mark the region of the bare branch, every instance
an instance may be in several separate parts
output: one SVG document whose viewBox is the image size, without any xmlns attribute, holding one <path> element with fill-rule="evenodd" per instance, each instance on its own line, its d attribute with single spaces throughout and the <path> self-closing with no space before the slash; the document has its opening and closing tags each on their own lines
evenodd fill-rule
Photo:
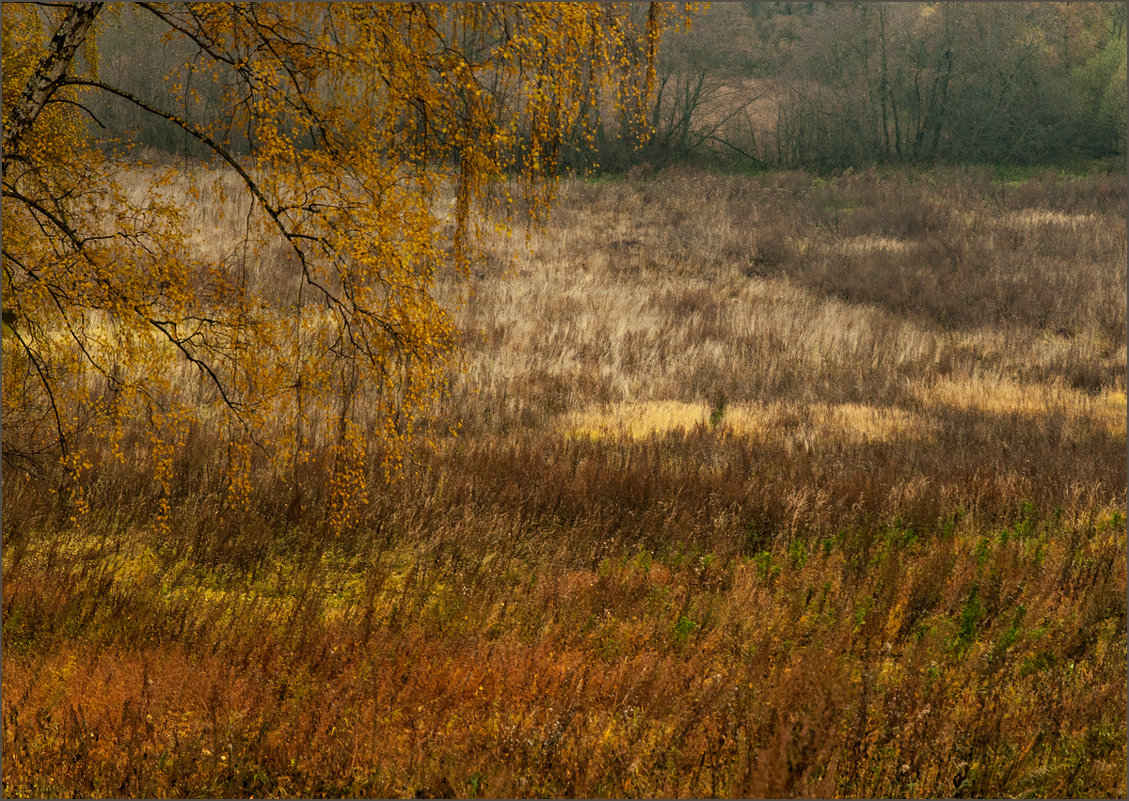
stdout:
<svg viewBox="0 0 1129 801">
<path fill-rule="evenodd" d="M 158 108 L 129 92 L 112 86 L 98 80 L 82 79 L 66 79 L 65 84 L 98 88 L 127 100 L 148 112 L 165 119 L 181 128 L 221 157 L 240 177 L 250 192 L 272 219 L 281 234 L 285 237 L 302 264 L 303 274 L 307 282 L 321 292 L 329 301 L 338 306 L 344 305 L 329 289 L 315 279 L 310 271 L 305 253 L 297 245 L 295 236 L 284 223 L 279 212 L 266 197 L 257 183 L 239 163 L 228 150 L 187 120 Z"/>
<path fill-rule="evenodd" d="M 9 328 L 12 334 L 24 351 L 35 370 L 46 393 L 55 422 L 56 430 L 62 455 L 66 457 L 68 452 L 67 445 L 67 439 L 63 429 L 60 415 L 52 387 L 52 383 L 45 373 L 44 368 L 38 355 L 30 345 L 14 328 Z"/>
</svg>

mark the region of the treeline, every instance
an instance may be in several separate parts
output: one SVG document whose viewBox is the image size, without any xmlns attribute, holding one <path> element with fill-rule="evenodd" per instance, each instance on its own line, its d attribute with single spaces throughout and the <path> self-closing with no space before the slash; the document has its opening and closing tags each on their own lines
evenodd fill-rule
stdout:
<svg viewBox="0 0 1129 801">
<path fill-rule="evenodd" d="M 934 4 L 826 5 L 803 15 L 798 39 L 780 47 L 786 70 L 795 74 L 780 105 L 772 158 L 784 164 L 849 165 L 878 161 L 976 161 L 1002 163 L 1039 163 L 1126 153 L 1126 52 L 1124 4 L 1005 3 Z"/>
<path fill-rule="evenodd" d="M 657 167 L 686 161 L 725 166 L 837 169 L 886 163 L 934 163 L 1057 164 L 1126 154 L 1126 10 L 1124 4 L 1076 3 L 718 3 L 697 17 L 691 31 L 671 36 L 662 54 L 657 98 L 651 116 L 654 134 L 642 147 L 636 131 L 623 136 L 616 120 L 603 120 L 595 154 L 576 147 L 570 154 L 574 167 L 591 158 L 610 170 L 646 163 Z"/>
<path fill-rule="evenodd" d="M 560 162 L 563 169 L 620 172 L 642 165 L 657 168 L 682 163 L 737 169 L 796 168 L 828 170 L 887 163 L 932 163 L 1059 164 L 1126 154 L 1126 8 L 1121 3 L 721 3 L 698 14 L 690 30 L 667 36 L 658 55 L 655 95 L 643 126 L 593 103 L 585 129 L 562 133 Z M 125 7 L 99 34 L 101 68 L 108 81 L 172 107 L 187 103 L 216 110 L 216 127 L 236 150 L 252 146 L 235 120 L 225 127 L 221 115 L 223 86 L 183 66 L 193 50 L 187 43 L 161 40 L 146 15 Z M 168 153 L 202 153 L 178 128 L 123 102 L 107 101 L 93 112 L 111 131 L 126 132 L 126 139 Z"/>
</svg>

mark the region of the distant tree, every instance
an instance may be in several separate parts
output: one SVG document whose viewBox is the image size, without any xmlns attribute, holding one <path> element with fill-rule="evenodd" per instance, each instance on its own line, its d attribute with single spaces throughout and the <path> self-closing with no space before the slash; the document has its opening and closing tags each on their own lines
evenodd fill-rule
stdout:
<svg viewBox="0 0 1129 801">
<path fill-rule="evenodd" d="M 902 3 L 818 4 L 803 18 L 778 8 L 775 18 L 759 11 L 754 24 L 767 35 L 764 47 L 775 55 L 776 72 L 771 75 L 781 85 L 778 123 L 774 135 L 780 164 L 832 169 L 878 162 L 1056 162 L 1125 152 L 1124 116 L 1125 76 L 1124 7 L 1119 4 L 1081 3 L 1029 3 L 997 4 L 947 3 Z"/>
<path fill-rule="evenodd" d="M 3 6 L 3 298 L 5 326 L 3 458 L 9 466 L 30 467 L 38 454 L 60 454 L 74 477 L 92 469 L 88 457 L 72 446 L 77 432 L 96 432 L 122 455 L 124 421 L 149 420 L 158 480 L 167 482 L 174 448 L 193 424 L 230 429 L 228 468 L 234 477 L 255 445 L 296 470 L 320 444 L 336 448 L 340 486 L 356 490 L 367 441 L 380 440 L 393 454 L 440 388 L 459 338 L 449 310 L 435 298 L 435 280 L 441 268 L 465 272 L 476 251 L 476 213 L 490 205 L 492 181 L 517 173 L 534 216 L 549 203 L 562 134 L 602 92 L 618 88 L 621 107 L 636 110 L 652 85 L 655 44 L 675 15 L 673 6 L 652 3 L 642 15 L 604 4 L 485 3 L 463 4 L 339 3 L 137 4 L 132 11 L 102 2 Z M 174 169 L 139 196 L 130 163 L 115 156 L 97 113 L 111 108 L 159 121 L 221 167 L 214 193 L 237 185 L 248 201 L 241 252 L 206 261 L 190 246 L 199 222 Z M 103 73 L 95 28 L 115 15 L 139 14 L 169 50 L 170 81 L 112 83 Z M 263 257 L 294 268 L 259 280 L 248 266 Z M 642 60 L 626 51 L 644 42 Z M 109 53 L 120 75 L 122 53 Z"/>
</svg>

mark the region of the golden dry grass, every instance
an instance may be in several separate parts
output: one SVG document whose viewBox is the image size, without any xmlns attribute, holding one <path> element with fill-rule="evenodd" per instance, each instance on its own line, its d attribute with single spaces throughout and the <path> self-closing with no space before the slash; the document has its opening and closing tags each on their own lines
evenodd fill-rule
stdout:
<svg viewBox="0 0 1129 801">
<path fill-rule="evenodd" d="M 1124 225 L 1118 216 L 1097 211 L 1070 215 L 1047 207 L 1001 208 L 987 192 L 973 203 L 959 180 L 927 192 L 919 184 L 902 187 L 907 202 L 929 220 L 893 208 L 883 220 L 880 208 L 861 204 L 893 202 L 898 192 L 863 176 L 844 177 L 837 186 L 812 188 L 786 215 L 779 210 L 785 177 L 756 181 L 694 174 L 689 195 L 677 174 L 648 182 L 603 185 L 598 192 L 580 183 L 564 183 L 562 206 L 546 230 L 499 253 L 496 265 L 514 264 L 508 275 L 498 268 L 481 270 L 463 320 L 469 345 L 469 383 L 479 400 L 462 411 L 489 409 L 490 418 L 563 419 L 565 428 L 624 430 L 634 436 L 704 422 L 717 402 L 728 403 L 730 428 L 738 407 L 812 407 L 817 418 L 828 416 L 822 408 L 853 404 L 889 410 L 900 422 L 878 425 L 891 433 L 912 419 L 926 429 L 950 407 L 996 413 L 1025 410 L 1105 419 L 1108 406 L 1086 400 L 1093 393 L 1124 389 L 1124 311 L 1116 305 L 1124 295 Z M 1060 266 L 1057 254 L 1085 239 L 1101 246 L 1102 258 Z M 980 263 L 979 246 L 1016 229 L 1030 235 Z M 1044 253 L 1038 233 L 1050 224 L 1063 241 Z M 1025 320 L 1007 301 L 1036 306 Z M 857 290 L 856 281 L 882 278 L 883 285 Z M 836 216 L 839 229 L 872 228 L 847 235 L 826 226 Z M 951 272 L 955 297 L 936 278 Z M 835 207 L 859 207 L 842 217 Z M 910 233 L 895 237 L 881 232 L 901 229 Z"/>
<path fill-rule="evenodd" d="M 355 526 L 335 533 L 327 526 L 328 492 L 315 486 L 302 511 L 290 515 L 286 480 L 259 464 L 250 509 L 231 509 L 217 439 L 201 426 L 177 455 L 168 535 L 149 525 L 160 499 L 147 458 L 99 465 L 87 487 L 90 511 L 75 524 L 35 479 L 4 476 L 4 795 L 203 796 L 1107 796 L 1125 796 L 1125 744 L 1125 178 L 1039 179 L 1003 194 L 977 171 L 937 170 L 927 175 L 861 173 L 825 181 L 795 172 L 747 178 L 685 172 L 614 182 L 564 181 L 559 206 L 542 232 L 492 245 L 459 315 L 466 365 L 403 473 L 384 483 L 373 459 L 371 495 Z M 247 265 L 269 281 L 286 263 Z M 451 281 L 440 288 L 452 300 L 467 288 Z"/>
<path fill-rule="evenodd" d="M 636 403 L 623 402 L 563 416 L 560 426 L 569 435 L 596 438 L 607 436 L 645 437 L 679 431 L 686 432 L 701 426 L 715 426 L 728 435 L 770 438 L 779 432 L 790 410 L 786 404 L 765 405 L 739 404 L 716 411 L 704 403 L 687 403 L 676 401 L 648 401 Z M 846 403 L 842 404 L 814 404 L 806 409 L 810 414 L 809 435 L 820 441 L 853 440 L 886 440 L 901 435 L 925 435 L 929 425 L 918 414 L 896 407 L 881 408 L 864 404 Z"/>
</svg>

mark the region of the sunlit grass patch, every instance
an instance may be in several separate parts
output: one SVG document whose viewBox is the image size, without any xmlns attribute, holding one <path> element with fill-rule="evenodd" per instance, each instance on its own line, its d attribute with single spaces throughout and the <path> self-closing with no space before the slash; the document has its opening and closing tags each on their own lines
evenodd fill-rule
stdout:
<svg viewBox="0 0 1129 801">
<path fill-rule="evenodd" d="M 729 431 L 736 435 L 757 434 L 770 437 L 776 432 L 783 433 L 800 426 L 817 442 L 845 441 L 850 442 L 881 441 L 903 436 L 923 436 L 929 431 L 930 423 L 920 415 L 894 406 L 879 406 L 861 403 L 816 403 L 804 406 L 778 403 L 769 405 L 736 405 L 726 414 L 725 423 Z"/>
<path fill-rule="evenodd" d="M 1047 209 L 1025 209 L 1021 211 L 1011 213 L 1004 218 L 1005 222 L 1016 227 L 1034 227 L 1051 225 L 1075 228 L 1085 225 L 1093 225 L 1096 216 L 1092 214 L 1068 214 L 1060 211 Z"/>
<path fill-rule="evenodd" d="M 712 407 L 703 402 L 691 403 L 663 399 L 663 401 L 625 402 L 603 407 L 595 407 L 565 416 L 563 427 L 571 436 L 592 438 L 619 437 L 634 439 L 707 425 L 733 436 L 755 436 L 767 438 L 794 434 L 798 428 L 818 440 L 879 441 L 902 435 L 924 434 L 930 425 L 926 419 L 905 409 L 854 403 L 836 404 L 818 403 L 805 405 L 778 403 L 765 404 L 747 403 Z"/>
<path fill-rule="evenodd" d="M 575 436 L 597 439 L 610 436 L 637 438 L 679 430 L 688 430 L 709 421 L 710 408 L 705 403 L 688 403 L 670 400 L 662 401 L 624 402 L 602 407 L 595 407 L 567 415 L 564 422 L 565 430 Z"/>
<path fill-rule="evenodd" d="M 921 416 L 897 407 L 878 407 L 866 404 L 857 404 L 850 403 L 833 405 L 826 408 L 824 420 L 832 427 L 837 428 L 855 438 L 866 440 L 886 440 L 898 435 L 924 431 L 928 424 Z"/>
<path fill-rule="evenodd" d="M 1046 415 L 1061 415 L 1076 419 L 1090 418 L 1099 421 L 1115 433 L 1126 431 L 1126 395 L 1124 391 L 1109 389 L 1096 396 L 1062 385 L 1018 381 L 1011 378 L 974 373 L 960 378 L 945 377 L 917 382 L 912 390 L 918 399 L 928 405 L 940 405 L 995 414 L 1018 414 L 1036 417 Z"/>
<path fill-rule="evenodd" d="M 1106 390 L 1098 397 L 1097 408 L 1099 413 L 1113 432 L 1125 437 L 1127 428 L 1127 399 L 1126 392 L 1122 390 Z"/>
<path fill-rule="evenodd" d="M 901 253 L 909 249 L 910 243 L 904 240 L 880 235 L 867 234 L 839 239 L 829 246 L 829 250 L 846 253 L 861 254 L 878 252 Z"/>
<path fill-rule="evenodd" d="M 1051 403 L 1051 388 L 1046 386 L 1020 383 L 1010 378 L 974 373 L 960 378 L 944 377 L 920 382 L 914 389 L 918 398 L 928 404 L 938 404 L 993 413 L 1007 413 L 1016 412 L 1036 415 L 1046 413 Z"/>
<path fill-rule="evenodd" d="M 1127 406 L 1127 393 L 1123 390 L 1106 390 L 1101 394 L 1101 399 L 1111 410 L 1118 411 L 1125 413 Z"/>
</svg>

